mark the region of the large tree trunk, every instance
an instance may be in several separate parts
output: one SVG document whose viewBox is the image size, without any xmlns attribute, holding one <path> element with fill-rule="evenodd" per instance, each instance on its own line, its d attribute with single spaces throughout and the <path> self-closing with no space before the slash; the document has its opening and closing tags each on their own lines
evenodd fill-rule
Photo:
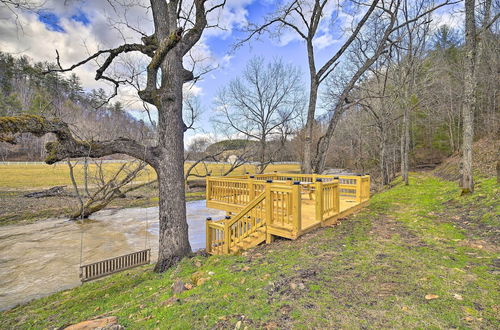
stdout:
<svg viewBox="0 0 500 330">
<path fill-rule="evenodd" d="M 464 81 L 463 123 L 463 141 L 462 150 L 463 154 L 462 161 L 462 176 L 461 183 L 462 193 L 466 193 L 473 192 L 474 186 L 472 168 L 472 155 L 473 133 L 473 122 L 474 108 L 476 103 L 475 90 L 476 81 L 475 76 L 476 52 L 476 38 L 475 15 L 475 0 L 465 0 L 465 7 L 466 14 L 465 25 L 465 37 L 466 41 L 465 50 Z"/>
<path fill-rule="evenodd" d="M 159 112 L 159 119 L 158 144 L 161 155 L 156 167 L 159 183 L 159 257 L 154 271 L 161 272 L 167 269 L 192 251 L 188 239 L 188 229 L 186 217 L 184 173 L 183 167 L 184 161 L 184 144 L 183 140 L 184 124 L 182 117 L 182 99 L 183 73 L 182 60 L 176 52 L 171 52 L 162 66 L 163 72 L 169 72 L 168 76 L 162 77 L 162 87 L 166 87 L 160 97 Z"/>
<path fill-rule="evenodd" d="M 308 174 L 312 173 L 313 169 L 312 164 L 313 157 L 312 152 L 314 125 L 315 110 L 316 108 L 318 89 L 318 83 L 315 77 L 315 74 L 311 74 L 310 91 L 308 109 L 306 125 L 305 130 L 304 151 L 302 167 L 302 172 Z"/>
</svg>

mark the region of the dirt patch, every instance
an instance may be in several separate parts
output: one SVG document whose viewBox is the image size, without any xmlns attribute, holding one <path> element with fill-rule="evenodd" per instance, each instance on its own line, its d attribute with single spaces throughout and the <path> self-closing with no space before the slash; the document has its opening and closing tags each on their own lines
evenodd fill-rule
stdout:
<svg viewBox="0 0 500 330">
<path fill-rule="evenodd" d="M 417 235 L 413 233 L 401 224 L 396 221 L 391 217 L 386 215 L 377 217 L 372 221 L 372 229 L 369 233 L 373 239 L 384 241 L 392 240 L 396 237 L 400 238 L 405 245 L 412 247 L 418 247 L 427 246 L 424 242 L 419 239 Z"/>
<path fill-rule="evenodd" d="M 457 200 L 452 200 L 446 203 L 446 211 L 437 214 L 437 221 L 447 222 L 452 223 L 463 231 L 467 238 L 462 244 L 475 248 L 483 249 L 487 251 L 495 252 L 499 252 L 500 240 L 500 216 L 495 213 L 494 207 L 480 207 L 476 208 L 462 205 Z M 493 221 L 484 221 L 484 217 L 491 217 Z"/>
</svg>

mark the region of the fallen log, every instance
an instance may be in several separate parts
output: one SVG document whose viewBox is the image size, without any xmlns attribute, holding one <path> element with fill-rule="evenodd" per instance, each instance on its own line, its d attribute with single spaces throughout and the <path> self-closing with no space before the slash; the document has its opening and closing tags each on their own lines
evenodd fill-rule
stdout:
<svg viewBox="0 0 500 330">
<path fill-rule="evenodd" d="M 67 187 L 65 186 L 56 186 L 49 189 L 41 191 L 29 193 L 24 195 L 24 197 L 31 198 L 38 198 L 49 197 L 60 196 L 64 194 L 64 187 Z"/>
</svg>

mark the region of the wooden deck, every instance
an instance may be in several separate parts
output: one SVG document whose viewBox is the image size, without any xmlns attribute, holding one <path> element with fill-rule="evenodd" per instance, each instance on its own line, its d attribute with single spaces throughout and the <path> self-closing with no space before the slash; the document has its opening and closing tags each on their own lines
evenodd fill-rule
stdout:
<svg viewBox="0 0 500 330">
<path fill-rule="evenodd" d="M 207 178 L 207 207 L 225 210 L 228 216 L 224 219 L 218 220 L 207 219 L 207 252 L 214 254 L 234 254 L 266 241 L 268 243 L 272 242 L 274 236 L 295 239 L 307 232 L 319 227 L 335 224 L 337 220 L 359 209 L 368 203 L 369 198 L 370 180 L 369 176 L 342 176 L 338 177 L 321 175 L 289 174 L 276 173 L 260 175 L 225 178 Z"/>
</svg>

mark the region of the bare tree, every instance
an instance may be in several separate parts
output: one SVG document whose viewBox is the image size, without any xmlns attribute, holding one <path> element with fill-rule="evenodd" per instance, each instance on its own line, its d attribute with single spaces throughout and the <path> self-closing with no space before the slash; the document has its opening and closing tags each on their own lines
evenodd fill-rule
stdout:
<svg viewBox="0 0 500 330">
<path fill-rule="evenodd" d="M 286 65 L 279 58 L 266 65 L 263 58 L 259 57 L 251 59 L 245 68 L 242 78 L 237 78 L 231 81 L 228 86 L 220 91 L 217 98 L 217 103 L 219 115 L 216 122 L 247 138 L 259 141 L 260 145 L 258 158 L 259 162 L 259 172 L 262 173 L 266 167 L 272 160 L 272 156 L 268 151 L 268 143 L 271 138 L 289 134 L 288 129 L 289 123 L 299 116 L 303 107 L 300 73 L 298 69 L 292 65 Z"/>
<path fill-rule="evenodd" d="M 36 116 L 22 116 L 0 119 L 0 140 L 12 142 L 14 133 L 29 132 L 39 136 L 49 133 L 55 133 L 57 141 L 46 144 L 48 155 L 46 162 L 50 164 L 69 158 L 90 156 L 96 158 L 117 153 L 126 154 L 146 162 L 156 170 L 159 183 L 159 255 L 155 271 L 163 271 L 191 252 L 186 219 L 184 178 L 184 153 L 183 134 L 187 127 L 182 118 L 183 96 L 183 85 L 195 78 L 193 73 L 183 67 L 183 59 L 198 41 L 207 25 L 207 14 L 224 6 L 224 1 L 213 3 L 210 8 L 205 8 L 206 0 L 178 1 L 150 0 L 150 11 L 153 17 L 154 34 L 141 37 L 141 43 L 125 43 L 115 48 L 100 50 L 81 61 L 66 68 L 62 67 L 58 54 L 56 72 L 66 72 L 99 58 L 104 58 L 96 72 L 96 79 L 112 83 L 116 90 L 111 96 L 116 94 L 119 86 L 130 81 L 123 79 L 116 79 L 107 73 L 114 61 L 123 54 L 132 52 L 142 54 L 150 59 L 146 69 L 146 83 L 137 93 L 142 100 L 158 109 L 157 142 L 153 147 L 128 138 L 121 138 L 104 141 L 82 141 L 74 138 L 67 125 L 57 119 L 51 120 Z"/>
<path fill-rule="evenodd" d="M 314 41 L 318 33 L 320 25 L 325 24 L 326 16 L 326 9 L 336 2 L 327 0 L 316 0 L 312 1 L 300 0 L 295 0 L 287 2 L 274 13 L 267 17 L 264 23 L 260 25 L 250 25 L 248 28 L 249 36 L 243 41 L 246 41 L 263 33 L 269 32 L 273 35 L 279 36 L 283 30 L 288 30 L 297 34 L 306 44 L 306 48 L 310 80 L 307 117 L 304 135 L 304 147 L 302 167 L 302 172 L 309 173 L 313 172 L 312 164 L 313 154 L 312 139 L 315 119 L 319 88 L 321 84 L 334 70 L 338 64 L 339 60 L 354 40 L 361 29 L 376 7 L 378 0 L 372 1 L 366 12 L 357 23 L 350 36 L 346 39 L 337 52 L 327 59 L 325 63 L 318 67 L 316 63 L 316 47 Z M 270 30 L 275 27 L 275 30 Z"/>
<path fill-rule="evenodd" d="M 84 181 L 85 194 L 81 194 L 74 173 L 74 167 L 78 165 L 78 161 L 73 162 L 67 160 L 70 171 L 70 176 L 75 193 L 79 201 L 80 206 L 78 210 L 70 215 L 71 219 L 81 219 L 89 217 L 92 214 L 103 209 L 111 203 L 115 199 L 124 197 L 128 193 L 152 184 L 157 183 L 156 179 L 144 182 L 135 182 L 138 176 L 148 171 L 146 163 L 141 161 L 132 161 L 121 164 L 119 168 L 111 173 L 107 173 L 104 163 L 100 159 L 92 163 L 94 170 L 91 175 L 85 174 Z M 89 191 L 89 181 L 95 188 Z M 89 172 L 88 165 L 83 171 Z"/>
<path fill-rule="evenodd" d="M 324 169 L 324 162 L 334 130 L 343 113 L 347 109 L 346 104 L 349 94 L 358 81 L 381 54 L 385 52 L 396 43 L 397 39 L 391 40 L 394 33 L 411 23 L 421 19 L 436 9 L 456 1 L 445 0 L 436 5 L 431 1 L 425 1 L 426 5 L 415 15 L 406 19 L 400 16 L 400 10 L 403 0 L 377 0 L 365 2 L 351 1 L 350 5 L 358 5 L 360 9 L 367 8 L 363 15 L 358 15 L 359 20 L 354 20 L 353 27 L 337 51 L 317 70 L 316 65 L 314 40 L 318 32 L 318 28 L 327 17 L 326 10 L 334 1 L 322 0 L 316 0 L 312 2 L 297 0 L 288 2 L 274 14 L 266 18 L 265 24 L 257 26 L 249 26 L 249 35 L 244 42 L 269 30 L 276 35 L 280 35 L 281 30 L 287 29 L 292 31 L 305 41 L 309 66 L 310 76 L 309 101 L 305 133 L 304 153 L 302 169 L 305 173 L 320 172 Z M 326 79 L 331 76 L 340 62 L 341 58 L 353 43 L 363 39 L 361 35 L 365 26 L 369 20 L 379 22 L 371 25 L 378 30 L 370 35 L 376 43 L 373 47 L 368 47 L 363 53 L 365 59 L 352 73 L 351 78 L 346 83 L 336 102 L 330 108 L 332 116 L 325 133 L 319 140 L 314 151 L 312 140 L 319 86 Z M 277 30 L 270 30 L 275 26 Z"/>
</svg>

